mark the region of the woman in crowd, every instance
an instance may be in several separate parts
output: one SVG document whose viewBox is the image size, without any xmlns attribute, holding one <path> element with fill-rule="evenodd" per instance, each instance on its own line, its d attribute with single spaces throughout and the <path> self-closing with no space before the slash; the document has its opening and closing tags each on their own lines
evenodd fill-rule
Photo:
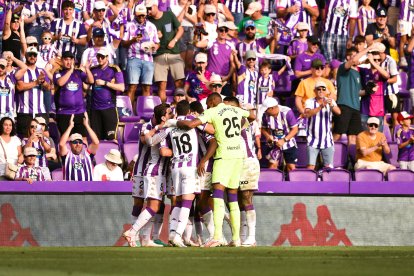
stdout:
<svg viewBox="0 0 414 276">
<path fill-rule="evenodd" d="M 15 124 L 12 119 L 8 117 L 5 117 L 0 120 L 0 180 L 5 180 L 6 178 L 4 177 L 7 163 L 12 163 L 10 164 L 16 165 L 23 162 L 23 158 L 22 151 L 21 141 L 16 135 L 16 131 Z"/>
</svg>

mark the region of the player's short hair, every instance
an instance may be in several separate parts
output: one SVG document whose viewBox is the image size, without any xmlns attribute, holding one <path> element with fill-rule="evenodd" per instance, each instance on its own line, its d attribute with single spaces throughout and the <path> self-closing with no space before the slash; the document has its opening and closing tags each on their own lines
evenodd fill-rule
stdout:
<svg viewBox="0 0 414 276">
<path fill-rule="evenodd" d="M 360 43 L 364 43 L 366 42 L 365 37 L 361 35 L 357 35 L 354 40 L 354 43 L 355 45 Z"/>
<path fill-rule="evenodd" d="M 236 105 L 236 106 L 240 106 L 239 100 L 236 97 L 232 96 L 228 96 L 224 98 L 223 101 L 226 102 L 232 103 Z"/>
<path fill-rule="evenodd" d="M 355 48 L 357 47 L 355 47 L 354 46 L 346 50 L 346 56 L 348 56 L 352 55 L 353 52 L 357 53 L 359 51 Z"/>
<path fill-rule="evenodd" d="M 64 10 L 66 8 L 75 8 L 75 6 L 74 2 L 66 0 L 62 2 L 61 9 Z"/>
<path fill-rule="evenodd" d="M 259 69 L 263 68 L 267 68 L 271 70 L 272 68 L 272 67 L 271 63 L 267 60 L 263 60 L 260 65 Z"/>
<path fill-rule="evenodd" d="M 215 92 L 211 94 L 210 94 L 207 99 L 207 101 L 215 100 L 220 99 L 221 101 L 221 97 L 219 93 Z"/>
<path fill-rule="evenodd" d="M 166 115 L 167 111 L 167 110 L 170 106 L 169 104 L 163 103 L 156 106 L 155 105 L 154 112 L 154 116 L 156 123 L 156 124 L 160 124 L 162 121 L 162 117 Z"/>
<path fill-rule="evenodd" d="M 190 111 L 193 112 L 197 112 L 198 114 L 202 114 L 204 111 L 204 109 L 202 105 L 199 101 L 194 101 L 190 103 Z"/>
<path fill-rule="evenodd" d="M 179 102 L 178 102 L 176 106 L 176 112 L 178 116 L 187 116 L 190 111 L 190 105 L 188 101 L 187 100 L 183 100 Z"/>
</svg>

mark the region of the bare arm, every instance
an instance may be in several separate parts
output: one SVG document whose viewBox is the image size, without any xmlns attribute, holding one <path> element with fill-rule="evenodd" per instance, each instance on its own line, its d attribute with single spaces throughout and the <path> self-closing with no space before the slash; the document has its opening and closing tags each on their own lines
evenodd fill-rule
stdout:
<svg viewBox="0 0 414 276">
<path fill-rule="evenodd" d="M 183 120 L 177 121 L 177 127 L 183 129 L 191 129 L 195 128 L 200 125 L 202 124 L 201 120 L 197 118 L 196 118 L 192 120 Z"/>
<path fill-rule="evenodd" d="M 69 124 L 69 125 L 65 132 L 63 133 L 59 142 L 59 152 L 60 156 L 66 156 L 68 153 L 68 149 L 66 145 L 66 144 L 68 140 L 72 129 L 73 129 L 74 125 L 74 120 L 73 122 L 74 115 L 73 113 L 70 119 Z"/>
</svg>

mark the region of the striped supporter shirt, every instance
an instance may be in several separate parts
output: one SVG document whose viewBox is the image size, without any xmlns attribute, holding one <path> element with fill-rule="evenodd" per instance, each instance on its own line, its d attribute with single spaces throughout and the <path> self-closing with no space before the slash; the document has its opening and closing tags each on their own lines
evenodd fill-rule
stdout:
<svg viewBox="0 0 414 276">
<path fill-rule="evenodd" d="M 17 93 L 18 109 L 18 113 L 27 114 L 33 114 L 46 113 L 45 105 L 44 102 L 43 91 L 40 86 L 36 86 L 31 89 L 21 92 Z M 22 79 L 23 83 L 28 83 L 34 81 L 36 81 L 42 70 L 44 72 L 44 70 L 37 67 L 34 69 L 28 69 L 25 73 Z M 45 77 L 45 82 L 50 82 L 50 81 L 46 73 L 44 73 Z"/>
<path fill-rule="evenodd" d="M 141 176 L 143 176 L 143 174 L 146 164 L 147 164 L 150 157 L 150 147 L 144 143 L 143 144 L 139 138 L 138 145 L 138 156 L 134 166 L 134 175 Z M 152 125 L 150 121 L 141 125 L 139 131 L 141 135 L 145 135 L 146 133 L 152 129 Z"/>
<path fill-rule="evenodd" d="M 250 69 L 247 69 L 245 65 L 241 65 L 240 69 L 238 70 L 237 81 L 238 84 L 237 89 L 237 96 L 242 98 L 242 100 L 244 104 L 248 103 L 254 105 L 256 105 L 256 101 L 257 85 L 256 85 L 258 78 L 258 72 L 255 70 L 251 71 Z"/>
<path fill-rule="evenodd" d="M 256 53 L 260 53 L 265 54 L 265 50 L 269 44 L 267 42 L 266 36 L 261 38 L 257 39 L 249 43 L 244 42 L 244 41 L 237 44 L 236 49 L 238 52 L 240 61 L 243 65 L 245 62 L 245 55 L 247 51 L 252 50 L 256 52 Z M 257 59 L 256 63 L 257 67 L 259 63 L 262 59 L 258 58 L 260 59 Z"/>
<path fill-rule="evenodd" d="M 333 146 L 334 144 L 331 128 L 332 124 L 332 111 L 331 106 L 327 105 L 316 114 L 308 119 L 307 128 L 307 138 L 308 146 L 319 149 L 323 149 L 328 148 Z M 305 109 L 314 109 L 320 106 L 316 98 L 312 98 L 305 101 Z M 333 106 L 336 106 L 336 103 L 333 99 L 332 102 Z"/>
<path fill-rule="evenodd" d="M 358 19 L 361 20 L 361 28 L 363 32 L 363 33 L 359 35 L 365 35 L 366 27 L 367 29 L 368 24 L 374 23 L 376 15 L 375 14 L 375 9 L 372 8 L 368 10 L 363 6 L 361 6 L 358 10 Z"/>
<path fill-rule="evenodd" d="M 123 39 L 125 41 L 131 40 L 132 38 L 137 37 L 138 33 L 142 35 L 142 38 L 140 42 L 136 42 L 130 45 L 128 49 L 128 59 L 136 58 L 147 61 L 153 62 L 153 57 L 151 53 L 145 51 L 143 47 L 143 43 L 153 42 L 155 44 L 161 43 L 158 37 L 157 30 L 156 26 L 152 23 L 146 20 L 143 25 L 139 24 L 135 19 L 131 22 L 127 22 L 125 33 Z"/>
<path fill-rule="evenodd" d="M 325 32 L 337 35 L 348 35 L 348 22 L 350 18 L 356 19 L 358 16 L 358 1 L 354 0 L 327 0 L 326 5 L 327 12 L 325 26 Z"/>
<path fill-rule="evenodd" d="M 62 156 L 63 170 L 64 179 L 68 181 L 72 180 L 75 181 L 92 181 L 93 177 L 93 171 L 92 156 L 85 147 L 85 144 L 82 152 L 78 155 L 73 154 L 70 148 L 66 156 Z"/>
<path fill-rule="evenodd" d="M 214 136 L 207 133 L 198 129 L 198 136 L 199 150 L 198 154 L 199 156 L 197 160 L 197 162 L 207 153 L 208 145 L 209 141 L 214 138 Z M 212 172 L 214 157 L 210 158 L 208 162 L 206 162 L 205 169 L 206 172 Z"/>
<path fill-rule="evenodd" d="M 284 138 L 290 131 L 294 127 L 298 125 L 297 119 L 294 114 L 292 110 L 288 107 L 279 105 L 279 112 L 277 116 L 270 116 L 266 114 L 263 115 L 262 123 L 262 127 L 270 129 L 273 137 L 275 141 Z M 283 144 L 282 151 L 296 146 L 296 142 L 295 138 L 292 138 Z"/>
<path fill-rule="evenodd" d="M 230 12 L 235 13 L 244 13 L 243 1 L 241 0 L 224 0 L 225 6 L 227 6 L 230 11 Z"/>
<path fill-rule="evenodd" d="M 0 114 L 7 114 L 11 115 L 15 113 L 16 108 L 15 97 L 15 87 L 16 81 L 14 77 L 14 74 L 9 74 L 11 75 L 6 75 L 4 79 L 0 79 Z"/>
<path fill-rule="evenodd" d="M 38 3 L 34 2 L 32 3 L 25 6 L 25 7 L 28 11 L 30 13 L 29 17 L 36 16 L 34 15 L 38 14 L 43 11 L 51 12 L 52 11 L 52 7 L 48 4 L 45 2 L 41 2 L 40 6 Z M 50 27 L 51 22 L 49 18 L 42 17 L 38 16 L 30 25 L 31 27 L 40 26 L 49 29 Z"/>
<path fill-rule="evenodd" d="M 398 67 L 396 62 L 391 56 L 387 55 L 385 59 L 381 64 L 381 67 L 387 71 L 390 75 L 391 77 L 395 76 L 399 76 L 399 74 Z M 384 91 L 384 95 L 397 94 L 399 93 L 399 87 L 398 82 L 390 84 L 391 83 L 384 83 L 385 86 Z"/>
<path fill-rule="evenodd" d="M 119 34 L 119 32 L 117 32 L 113 29 L 109 20 L 105 18 L 104 17 L 102 24 L 102 28 L 105 34 L 104 40 L 105 44 L 106 45 L 107 45 L 111 44 L 114 40 L 115 39 L 120 39 Z M 85 21 L 85 28 L 90 27 L 92 27 L 92 32 L 96 27 L 91 26 L 94 22 L 94 20 L 92 19 L 88 19 L 90 20 Z M 92 40 L 89 41 L 89 46 L 90 46 L 94 45 Z"/>
<path fill-rule="evenodd" d="M 304 22 L 308 24 L 308 26 L 312 26 L 312 17 L 309 12 L 306 11 L 302 4 L 300 4 L 301 8 L 298 15 L 292 14 L 288 15 L 284 18 L 286 22 L 288 22 L 290 17 L 297 16 L 298 16 L 297 21 L 298 22 L 292 22 L 293 27 L 289 26 L 291 24 L 287 24 L 289 28 L 293 30 L 294 34 L 296 34 L 296 29 L 293 29 L 295 25 L 300 22 Z M 275 3 L 276 9 L 282 8 L 286 9 L 288 8 L 296 5 L 296 2 L 300 2 L 302 1 L 294 0 L 276 0 Z M 309 5 L 313 8 L 318 8 L 317 4 L 315 0 L 307 0 L 308 5 Z M 311 27 L 308 33 L 308 34 L 312 36 L 312 31 Z"/>
<path fill-rule="evenodd" d="M 414 4 L 414 0 L 404 0 L 406 1 L 401 1 L 400 11 L 399 16 L 399 20 L 403 20 L 408 22 L 412 24 L 413 23 L 414 15 L 414 9 L 413 11 Z"/>
<path fill-rule="evenodd" d="M 63 18 L 58 18 L 60 19 L 56 19 L 52 22 L 51 29 L 51 34 L 56 35 L 62 34 L 61 39 L 56 41 L 56 47 L 60 54 L 66 51 L 71 51 L 72 53 L 76 53 L 76 44 L 70 41 L 73 34 L 74 36 L 79 39 L 87 36 L 86 30 L 84 24 L 80 21 L 74 19 L 68 24 L 66 24 Z"/>
<path fill-rule="evenodd" d="M 247 127 L 243 128 L 241 132 L 242 142 L 243 140 L 242 146 L 245 147 L 246 153 L 247 158 L 257 158 L 256 154 L 255 141 L 256 136 L 260 136 L 261 134 L 257 121 L 252 121 L 250 124 L 247 120 L 243 119 L 241 120 L 246 122 L 243 123 L 247 124 Z"/>
<path fill-rule="evenodd" d="M 44 44 L 40 46 L 39 47 L 39 55 L 38 59 L 41 58 L 46 65 L 50 60 L 50 59 L 54 58 L 58 55 L 58 51 L 55 45 L 56 45 L 55 42 L 51 44 Z"/>
<path fill-rule="evenodd" d="M 267 98 L 267 94 L 270 92 L 275 90 L 275 81 L 273 75 L 274 74 L 269 74 L 269 75 L 266 79 L 264 76 L 260 76 L 257 83 L 257 104 L 262 104 L 265 99 Z"/>
<path fill-rule="evenodd" d="M 169 160 L 170 158 L 165 157 L 161 156 L 159 151 L 161 147 L 166 147 L 170 148 L 170 145 L 168 145 L 167 140 L 164 139 L 161 143 L 153 145 L 154 146 L 149 147 L 149 157 L 146 163 L 144 163 L 143 175 L 148 176 L 166 176 L 168 168 Z M 157 132 L 157 133 L 166 131 L 163 129 Z M 148 130 L 148 131 L 152 129 L 152 125 Z"/>
<path fill-rule="evenodd" d="M 35 142 L 33 141 L 30 146 L 36 149 L 37 151 L 37 156 L 35 166 L 42 167 L 47 167 L 46 151 L 45 150 L 40 141 Z M 22 147 L 23 147 L 27 144 L 29 139 L 28 138 L 24 138 L 22 141 Z M 50 144 L 50 140 L 46 137 L 44 137 L 45 141 L 49 146 Z"/>
<path fill-rule="evenodd" d="M 45 181 L 45 178 L 43 173 L 40 167 L 36 166 L 32 168 L 31 168 L 26 165 L 19 167 L 17 172 L 16 174 L 16 178 L 29 178 L 35 181 Z"/>
</svg>

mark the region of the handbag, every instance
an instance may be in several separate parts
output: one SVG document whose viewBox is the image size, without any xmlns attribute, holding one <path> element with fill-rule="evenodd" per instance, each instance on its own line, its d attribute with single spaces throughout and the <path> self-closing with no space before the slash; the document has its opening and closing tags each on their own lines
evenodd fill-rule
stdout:
<svg viewBox="0 0 414 276">
<path fill-rule="evenodd" d="M 3 150 L 6 162 L 5 172 L 4 176 L 8 179 L 10 180 L 14 180 L 16 176 L 18 170 L 18 166 L 14 164 L 10 163 L 7 162 L 7 155 L 5 149 L 1 140 L 0 138 L 0 143 Z"/>
</svg>

